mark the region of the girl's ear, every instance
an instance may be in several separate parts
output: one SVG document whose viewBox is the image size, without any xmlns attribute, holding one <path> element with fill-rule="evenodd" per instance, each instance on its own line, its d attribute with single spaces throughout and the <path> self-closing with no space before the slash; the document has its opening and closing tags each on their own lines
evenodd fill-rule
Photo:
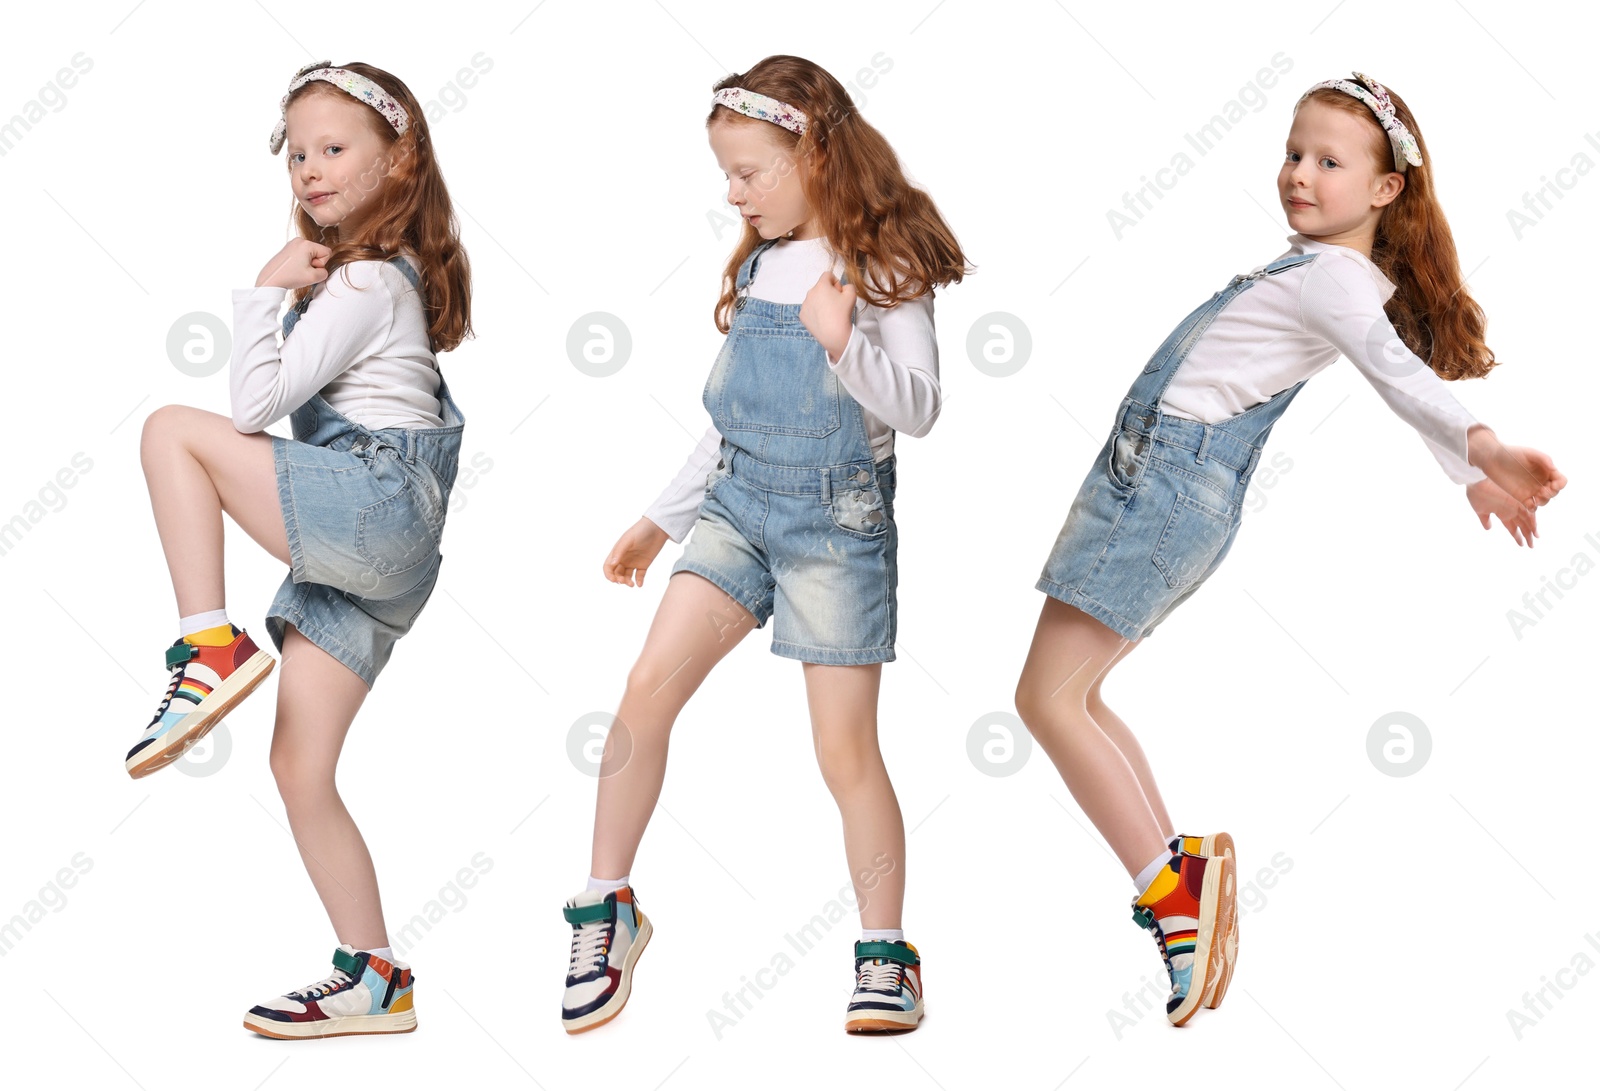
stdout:
<svg viewBox="0 0 1600 1091">
<path fill-rule="evenodd" d="M 1372 201 L 1373 207 L 1385 207 L 1394 201 L 1404 189 L 1405 183 L 1405 175 L 1396 171 L 1391 171 L 1377 180 Z"/>
</svg>

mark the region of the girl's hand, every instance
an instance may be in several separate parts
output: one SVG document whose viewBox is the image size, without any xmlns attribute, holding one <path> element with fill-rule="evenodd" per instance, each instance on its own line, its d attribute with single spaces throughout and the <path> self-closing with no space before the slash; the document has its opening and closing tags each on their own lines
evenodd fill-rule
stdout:
<svg viewBox="0 0 1600 1091">
<path fill-rule="evenodd" d="M 625 585 L 642 587 L 646 571 L 668 539 L 667 533 L 648 518 L 642 518 L 620 537 L 603 564 L 603 573 L 607 580 Z"/>
<path fill-rule="evenodd" d="M 1547 503 L 1567 484 L 1567 478 L 1557 470 L 1549 456 L 1533 448 L 1504 446 L 1487 426 L 1475 423 L 1468 432 L 1469 463 L 1482 469 L 1494 483 L 1529 510 Z"/>
<path fill-rule="evenodd" d="M 292 290 L 326 280 L 328 275 L 325 265 L 332 250 L 328 247 L 305 238 L 291 240 L 263 267 L 256 281 L 256 287 L 271 286 Z"/>
<path fill-rule="evenodd" d="M 802 302 L 800 316 L 803 325 L 824 348 L 831 362 L 837 362 L 848 343 L 851 331 L 851 318 L 857 295 L 854 284 L 842 284 L 829 269 L 823 273 Z"/>
<path fill-rule="evenodd" d="M 1497 517 L 1518 545 L 1526 545 L 1531 548 L 1537 535 L 1535 510 L 1524 506 L 1489 478 L 1485 478 L 1466 487 L 1467 498 L 1485 530 L 1490 528 L 1490 515 Z"/>
</svg>

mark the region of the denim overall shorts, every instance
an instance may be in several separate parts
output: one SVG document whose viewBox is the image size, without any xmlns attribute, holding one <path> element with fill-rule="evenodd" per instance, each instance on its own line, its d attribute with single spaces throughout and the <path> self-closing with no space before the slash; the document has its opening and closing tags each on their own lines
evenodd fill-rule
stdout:
<svg viewBox="0 0 1600 1091">
<path fill-rule="evenodd" d="M 1052 597 L 1084 611 L 1130 641 L 1145 637 L 1217 569 L 1231 546 L 1242 518 L 1242 503 L 1270 430 L 1306 380 L 1233 417 L 1210 425 L 1160 412 L 1162 395 L 1193 346 L 1221 310 L 1260 279 L 1314 260 L 1317 255 L 1296 253 L 1239 276 L 1188 315 L 1156 350 L 1121 402 L 1110 433 L 1075 498 L 1036 586 Z"/>
<path fill-rule="evenodd" d="M 774 616 L 772 653 L 814 664 L 857 665 L 895 660 L 897 533 L 893 517 L 895 457 L 874 463 L 860 404 L 839 383 L 820 344 L 800 322 L 800 304 L 780 304 L 748 296 L 748 285 L 770 240 L 751 253 L 737 273 L 735 317 L 703 392 L 703 402 L 723 439 L 719 462 L 711 473 L 691 538 L 671 572 L 692 572 L 716 584 L 755 617 L 759 628 Z"/>
<path fill-rule="evenodd" d="M 265 622 L 279 653 L 288 624 L 356 673 L 370 687 L 388 660 L 396 641 L 408 631 L 434 589 L 441 561 L 440 545 L 449 497 L 457 472 L 464 419 L 441 377 L 438 393 L 444 427 L 367 429 L 343 416 L 318 393 L 291 414 L 293 440 L 272 436 L 279 495 L 292 566 L 274 598 Z M 284 315 L 283 332 L 287 339 L 309 300 Z M 419 292 L 418 276 L 405 258 L 390 258 Z"/>
</svg>

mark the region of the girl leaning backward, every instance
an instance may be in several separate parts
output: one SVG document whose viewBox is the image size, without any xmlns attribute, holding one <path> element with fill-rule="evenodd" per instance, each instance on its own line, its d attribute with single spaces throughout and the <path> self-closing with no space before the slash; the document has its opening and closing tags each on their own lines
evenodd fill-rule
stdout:
<svg viewBox="0 0 1600 1091">
<path fill-rule="evenodd" d="M 1483 341 L 1484 315 L 1463 286 L 1452 236 L 1434 194 L 1430 159 L 1411 112 L 1400 98 L 1360 73 L 1314 86 L 1298 103 L 1276 187 L 1294 234 L 1287 254 L 1234 280 L 1182 320 L 1145 364 L 1116 411 L 1112 431 L 1077 494 L 1036 587 L 1048 594 L 1016 692 L 1017 710 L 1134 881 L 1133 918 L 1155 936 L 1171 979 L 1168 1018 L 1181 1025 L 1201 1006 L 1218 1006 L 1232 977 L 1237 945 L 1232 839 L 1226 834 L 1183 836 L 1169 816 L 1139 741 L 1100 696 L 1104 677 L 1217 569 L 1237 533 L 1244 496 L 1273 424 L 1310 377 L 1343 355 L 1370 381 L 1393 411 L 1417 431 L 1487 528 L 1492 513 L 1518 542 L 1531 545 L 1537 508 L 1566 483 L 1546 454 L 1527 448 L 1506 448 L 1449 395 L 1442 380 L 1482 376 L 1497 362 Z M 1202 747 L 1210 741 L 1189 734 L 1172 742 L 1179 748 Z"/>
</svg>

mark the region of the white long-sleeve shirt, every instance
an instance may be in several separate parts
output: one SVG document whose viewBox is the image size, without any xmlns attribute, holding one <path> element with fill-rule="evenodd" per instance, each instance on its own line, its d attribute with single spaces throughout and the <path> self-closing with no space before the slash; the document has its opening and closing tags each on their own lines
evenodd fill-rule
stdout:
<svg viewBox="0 0 1600 1091">
<path fill-rule="evenodd" d="M 847 392 L 863 407 L 863 418 L 874 461 L 881 462 L 892 453 L 896 431 L 919 437 L 927 433 L 938 416 L 941 400 L 932 292 L 890 308 L 872 306 L 858 298 L 850 337 L 839 359 L 827 363 Z M 833 255 L 824 238 L 779 241 L 763 253 L 747 292 L 753 297 L 781 304 L 799 304 L 827 268 L 840 276 L 846 268 L 843 259 Z M 714 425 L 707 430 L 675 478 L 643 513 L 678 543 L 692 527 L 704 495 L 707 475 L 717 459 L 722 437 Z"/>
<path fill-rule="evenodd" d="M 1369 381 L 1393 412 L 1417 432 L 1451 480 L 1466 485 L 1487 476 L 1467 461 L 1467 430 L 1477 420 L 1450 394 L 1446 382 L 1405 346 L 1382 309 L 1396 287 L 1367 257 L 1352 249 L 1318 242 L 1297 233 L 1289 237 L 1290 249 L 1283 255 L 1317 252 L 1317 260 L 1259 279 L 1224 308 L 1192 347 L 1162 396 L 1162 412 L 1211 424 L 1242 412 L 1322 370 L 1342 355 Z"/>
<path fill-rule="evenodd" d="M 383 261 L 356 261 L 340 267 L 314 289 L 308 307 L 288 337 L 279 343 L 280 311 L 288 292 L 279 286 L 234 289 L 233 348 L 230 363 L 230 391 L 233 422 L 240 432 L 258 432 L 320 393 L 335 410 L 369 430 L 389 427 L 434 428 L 443 426 L 437 392 L 440 381 L 421 298 L 399 269 Z"/>
</svg>

